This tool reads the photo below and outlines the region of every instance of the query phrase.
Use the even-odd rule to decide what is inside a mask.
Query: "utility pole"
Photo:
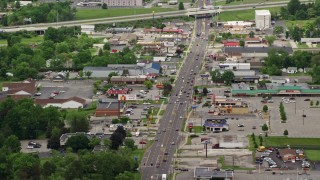
[[[303,116],[302,114],[303,120],[303,126],[304,124],[304,120],[305,116],[304,111],[303,109]]]
[[[295,115],[296,113],[296,100],[295,102]]]

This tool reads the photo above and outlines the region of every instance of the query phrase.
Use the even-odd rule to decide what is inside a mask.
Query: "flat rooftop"
[[[194,174],[194,178],[220,178],[233,177],[233,172],[227,171],[217,171],[211,170],[208,168],[197,167],[196,169],[195,167]]]
[[[255,14],[257,15],[268,16],[266,15],[271,15],[269,10],[255,10]]]

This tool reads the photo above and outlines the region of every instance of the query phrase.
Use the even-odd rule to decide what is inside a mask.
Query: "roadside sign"
[[[193,122],[189,122],[188,125],[189,129],[192,129],[193,127]]]
[[[207,78],[211,75],[207,74],[201,74],[200,77],[203,78]]]

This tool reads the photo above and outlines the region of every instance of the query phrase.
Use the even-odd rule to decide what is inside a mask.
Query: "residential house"
[[[288,67],[286,70],[287,73],[289,74],[293,74],[297,73],[297,67]]]
[[[5,97],[10,97],[16,100],[26,98],[31,98],[35,93],[37,88],[36,81],[32,80],[26,80],[22,82],[17,82],[3,83],[2,88],[2,94],[4,94],[7,96]]]
[[[84,108],[86,104],[86,100],[78,97],[72,97],[68,99],[35,99],[34,102],[39,105],[40,105],[45,108],[48,107],[52,106],[53,107],[57,107],[63,109],[73,109]]]

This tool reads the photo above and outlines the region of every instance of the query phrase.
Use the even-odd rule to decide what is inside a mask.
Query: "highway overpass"
[[[152,13],[148,14],[143,14],[117,17],[101,18],[84,20],[66,21],[55,23],[43,23],[26,25],[6,27],[2,28],[5,32],[14,32],[22,30],[41,32],[45,31],[49,27],[53,27],[57,28],[62,27],[67,27],[78,26],[86,24],[88,25],[101,24],[105,24],[134,21],[149,19],[153,19],[153,15]],[[241,5],[223,6],[218,9],[204,9],[200,11],[188,10],[184,10],[167,12],[155,13],[154,18],[165,18],[183,16],[196,15],[194,14],[200,15],[211,14],[217,12],[217,11],[221,13],[229,11],[236,11],[241,10],[268,8],[286,6],[289,1],[283,1],[279,2],[258,3]],[[302,1],[304,4],[310,1]]]

